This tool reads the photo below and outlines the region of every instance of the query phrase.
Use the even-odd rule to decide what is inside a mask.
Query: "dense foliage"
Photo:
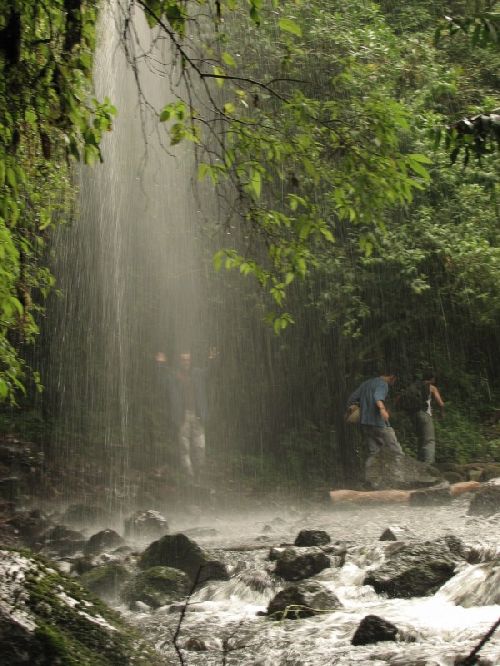
[[[123,47],[139,75],[132,16],[143,10],[154,34],[168,38],[174,57],[176,102],[166,104],[157,116],[173,144],[190,140],[197,152],[199,177],[216,187],[223,200],[232,244],[218,245],[214,264],[254,278],[267,298],[227,276],[214,278],[218,289],[226,290],[224,305],[235,326],[221,335],[223,347],[235,350],[234,377],[228,372],[223,381],[233,388],[229,405],[220,404],[219,440],[228,440],[225,424],[238,422],[239,431],[228,436],[240,445],[247,467],[264,477],[263,460],[286,461],[284,473],[295,478],[332,472],[328,460],[353,468],[359,451],[357,437],[343,428],[342,415],[345,398],[357,381],[391,363],[406,381],[422,365],[434,365],[451,415],[441,426],[438,456],[468,459],[478,455],[495,457],[499,434],[480,428],[499,396],[500,252],[499,246],[497,121],[500,60],[496,35],[497,3],[452,1],[330,0],[323,2],[129,0],[121,3]],[[95,3],[70,1],[45,4],[0,1],[2,41],[1,147],[0,177],[4,178],[0,211],[1,246],[0,397],[8,396],[21,381],[20,341],[36,334],[35,305],[54,281],[43,265],[47,232],[69,216],[72,203],[67,156],[98,159],[100,134],[111,127],[112,105],[87,102],[94,43]],[[252,355],[248,339],[257,313],[266,313],[279,337],[263,336]],[[415,440],[403,416],[398,423],[410,451]],[[171,60],[154,64],[170,81]],[[240,332],[241,344],[230,341]],[[214,290],[211,305],[218,309]]]
[[[102,132],[110,128],[114,110],[107,100],[103,105],[90,98],[92,65],[95,42],[96,7],[94,2],[82,0],[58,0],[49,3],[19,0],[1,0],[0,5],[0,366],[0,399],[15,400],[15,392],[24,391],[25,363],[22,350],[38,332],[37,318],[42,309],[43,300],[54,285],[54,279],[47,267],[46,246],[51,231],[55,225],[69,220],[74,199],[68,157],[92,162],[100,156],[99,143]],[[35,382],[40,383],[35,372]]]

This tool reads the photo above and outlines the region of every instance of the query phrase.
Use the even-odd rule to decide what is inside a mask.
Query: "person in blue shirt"
[[[348,398],[348,409],[351,405],[358,404],[360,408],[360,422],[363,435],[369,451],[369,456],[366,462],[366,468],[369,467],[374,457],[379,453],[382,448],[386,448],[399,455],[403,455],[402,448],[398,441],[394,430],[391,426],[389,420],[389,413],[386,406],[386,400],[390,386],[394,385],[397,379],[396,374],[388,373],[369,379],[360,384]]]

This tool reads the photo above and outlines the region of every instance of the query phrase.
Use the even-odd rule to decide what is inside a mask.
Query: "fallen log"
[[[411,491],[397,490],[364,491],[346,490],[336,490],[329,493],[332,502],[337,503],[351,502],[356,503],[408,503]]]
[[[329,495],[332,502],[337,504],[344,503],[364,504],[389,503],[409,503],[412,490],[397,490],[393,489],[374,491],[358,491],[346,489],[330,491]],[[477,490],[482,484],[476,481],[468,481],[466,482],[461,482],[450,485],[449,492],[452,497],[456,497],[464,493],[471,492]]]

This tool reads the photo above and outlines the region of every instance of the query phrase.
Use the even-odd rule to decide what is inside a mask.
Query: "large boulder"
[[[458,559],[444,543],[440,544],[429,542],[410,544],[393,544],[386,560],[377,568],[368,572],[364,580],[364,584],[373,586],[377,593],[384,593],[391,597],[397,597],[404,598],[430,595],[453,576]]]
[[[75,664],[109,666],[140,666],[158,666],[165,663],[160,656],[144,645],[134,629],[126,625],[120,617],[73,580],[65,577],[39,560],[16,551],[0,551],[0,576],[2,583],[0,590],[0,662],[12,666],[38,666]]]
[[[329,535],[326,531],[320,530],[301,530],[295,540],[294,545],[296,546],[303,547],[320,546],[329,544],[332,541]]]
[[[210,580],[228,580],[230,576],[224,563],[214,558],[206,551],[184,534],[179,533],[172,535],[166,535],[149,545],[138,561],[138,566],[142,569],[159,566],[171,567],[185,572],[192,581],[196,580],[200,583]]]
[[[59,525],[48,530],[41,539],[42,543],[41,552],[48,556],[58,556],[63,557],[72,555],[80,551],[84,548],[86,541],[85,537],[81,532],[68,528],[63,525]]]
[[[269,617],[276,620],[287,619],[297,619],[312,616],[323,612],[335,610],[343,606],[335,594],[329,590],[323,585],[317,581],[309,580],[311,581],[302,581],[296,584],[292,584],[281,591],[270,601],[267,611]]]
[[[351,640],[351,645],[366,645],[384,641],[395,641],[398,636],[398,628],[393,624],[375,615],[367,615],[362,619]]]
[[[144,540],[158,539],[168,533],[169,527],[166,518],[160,512],[153,510],[147,510],[136,512],[126,519],[124,524],[125,536],[135,539]]]
[[[473,515],[490,516],[496,513],[500,512],[500,479],[498,485],[494,480],[483,486],[477,490],[470,503],[468,511],[468,515]]]
[[[331,566],[329,557],[319,548],[310,548],[305,552],[292,548],[285,548],[284,550],[276,561],[275,574],[289,581],[295,581],[304,579],[310,577]]]
[[[125,585],[121,592],[121,596],[122,600],[130,604],[140,601],[155,609],[178,600],[186,596],[191,585],[189,577],[183,571],[169,567],[157,566],[145,570],[139,573]]]
[[[80,580],[81,584],[102,599],[107,600],[114,600],[118,598],[120,590],[127,581],[131,578],[131,574],[127,568],[121,564],[116,562],[100,565],[92,568],[82,574]]]
[[[92,555],[101,553],[105,551],[112,550],[124,544],[124,541],[118,533],[111,529],[107,529],[100,531],[90,537],[84,548],[84,553],[88,555]]]
[[[443,481],[439,471],[434,467],[428,464],[420,462],[409,456],[397,455],[387,449],[383,449],[370,460],[366,466],[365,475],[366,480],[374,490],[395,489],[412,489],[437,485]]]

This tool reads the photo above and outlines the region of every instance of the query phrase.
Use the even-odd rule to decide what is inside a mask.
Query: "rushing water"
[[[179,646],[189,646],[189,638],[202,639],[205,651],[183,650],[184,663],[191,665],[216,664],[314,666],[368,664],[451,666],[458,655],[466,656],[500,615],[500,605],[491,603],[500,596],[498,567],[500,515],[488,519],[466,516],[467,500],[461,499],[446,507],[414,507],[386,506],[340,509],[322,506],[275,506],[272,510],[254,509],[241,515],[228,513],[199,517],[197,523],[216,531],[213,536],[194,537],[198,543],[215,550],[234,570],[230,581],[209,583],[193,595],[181,627]],[[407,527],[415,540],[430,540],[447,535],[456,535],[475,548],[489,564],[460,564],[454,577],[432,596],[407,599],[391,599],[375,593],[372,587],[362,585],[366,571],[382,562],[389,542],[380,542],[379,537],[387,526]],[[314,577],[336,593],[343,605],[342,609],[311,618],[276,622],[255,614],[265,610],[269,601],[285,584],[272,574],[275,565],[267,559],[270,546],[293,542],[298,532],[306,528],[326,529],[333,541],[347,541],[347,556],[343,566],[326,569]],[[172,664],[179,663],[172,646],[171,637],[179,622],[179,605],[140,614],[130,613],[130,618],[144,630]],[[414,640],[353,647],[350,641],[361,619],[368,614],[378,615],[393,623]],[[500,663],[500,636],[498,632],[480,652],[494,664]],[[194,523],[178,518],[172,530],[192,528]],[[496,571],[484,585],[485,568]]]

